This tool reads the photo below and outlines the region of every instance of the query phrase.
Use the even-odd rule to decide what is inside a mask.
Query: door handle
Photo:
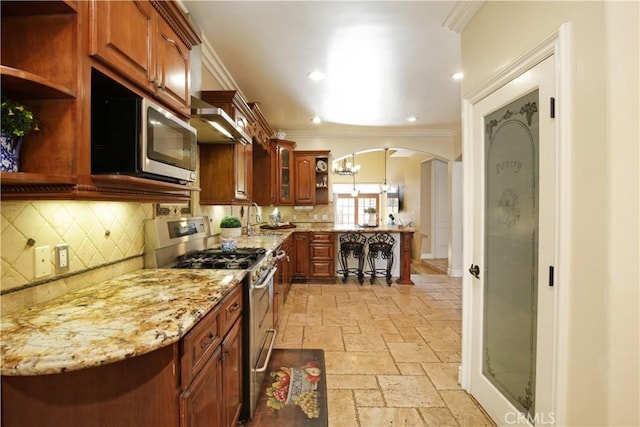
[[[471,265],[468,271],[474,277],[479,279],[480,270],[478,265],[472,264]]]

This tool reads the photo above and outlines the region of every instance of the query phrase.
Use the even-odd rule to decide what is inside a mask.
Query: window
[[[373,207],[379,212],[379,194],[360,194],[356,197],[353,197],[349,194],[337,194],[334,198],[335,213],[334,220],[336,225],[353,225],[364,224],[365,220],[364,215],[364,211],[366,208]]]

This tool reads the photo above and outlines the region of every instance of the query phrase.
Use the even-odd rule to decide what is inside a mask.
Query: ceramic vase
[[[18,172],[20,148],[22,143],[23,137],[15,137],[13,138],[3,133],[4,134],[0,134],[0,172]]]
[[[229,238],[223,238],[221,242],[221,248],[222,252],[229,253],[233,252],[237,250],[237,241],[233,239]]]

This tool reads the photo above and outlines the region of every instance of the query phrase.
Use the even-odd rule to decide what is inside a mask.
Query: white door
[[[555,289],[553,285],[556,236],[555,224],[556,212],[556,148],[552,101],[555,96],[554,60],[552,56],[472,106],[473,156],[473,256],[469,274],[474,276],[471,287],[472,315],[472,329],[470,392],[499,425],[553,425],[554,319]]]
[[[450,216],[449,211],[449,204],[448,165],[440,160],[432,160],[432,218],[433,254],[434,258],[447,258],[449,249],[449,220]]]

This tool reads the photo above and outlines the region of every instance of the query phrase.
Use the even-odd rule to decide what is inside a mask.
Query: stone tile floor
[[[389,287],[381,281],[372,285],[366,281],[362,287],[351,277],[346,284],[304,285],[294,284],[282,309],[278,329],[277,348],[324,348],[327,376],[329,427],[434,426],[491,426],[495,425],[471,396],[459,388],[457,380],[461,348],[461,281],[443,275],[415,274],[411,276],[415,285],[398,285],[394,283]]]

